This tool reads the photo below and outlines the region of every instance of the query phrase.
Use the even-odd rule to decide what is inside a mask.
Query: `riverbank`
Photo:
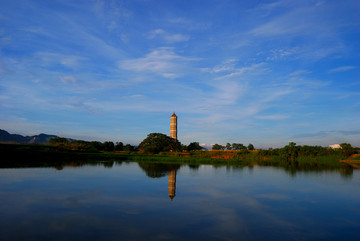
[[[83,163],[112,162],[116,161],[120,162],[127,161],[177,164],[198,165],[202,165],[206,164],[213,165],[244,166],[248,165],[271,166],[287,166],[291,168],[303,169],[312,168],[359,168],[360,155],[356,154],[351,156],[347,159],[343,159],[343,157],[335,155],[327,156],[300,156],[294,161],[284,161],[281,156],[268,155],[264,155],[260,152],[254,151],[245,153],[234,151],[201,151],[181,153],[172,152],[156,154],[147,154],[136,152],[84,152],[65,149],[57,146],[45,145],[0,144],[0,150],[2,158],[0,164],[0,168],[17,167],[54,166],[60,166],[70,164],[79,165]]]

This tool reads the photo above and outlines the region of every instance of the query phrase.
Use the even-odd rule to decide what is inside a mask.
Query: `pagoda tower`
[[[175,139],[176,141],[177,139],[177,117],[175,113],[176,112],[174,112],[171,117],[170,124],[170,137]]]

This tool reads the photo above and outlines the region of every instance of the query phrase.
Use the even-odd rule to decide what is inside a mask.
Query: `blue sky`
[[[13,133],[28,135],[45,133],[86,140],[119,141],[137,145],[151,132],[169,133],[170,116],[175,111],[178,116],[178,138],[184,144],[196,141],[202,144],[251,143],[257,148],[279,147],[293,141],[300,145],[323,145],[346,142],[360,147],[360,4],[359,0],[329,1],[297,1],[289,0],[259,1],[223,0],[191,1],[133,0],[129,1],[101,0],[32,0],[0,0],[0,128]]]

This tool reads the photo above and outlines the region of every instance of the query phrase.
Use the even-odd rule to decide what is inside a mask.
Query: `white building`
[[[341,148],[340,144],[332,144],[334,145],[330,145],[328,146],[332,149],[341,149]]]

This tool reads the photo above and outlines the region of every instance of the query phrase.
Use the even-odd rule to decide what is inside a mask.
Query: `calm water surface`
[[[168,165],[128,163],[116,163],[112,165],[87,165],[79,167],[65,167],[60,170],[53,168],[36,168],[0,169],[0,240],[360,240],[360,173],[357,169],[347,174],[335,171],[288,172],[281,168],[269,167],[225,167]]]

